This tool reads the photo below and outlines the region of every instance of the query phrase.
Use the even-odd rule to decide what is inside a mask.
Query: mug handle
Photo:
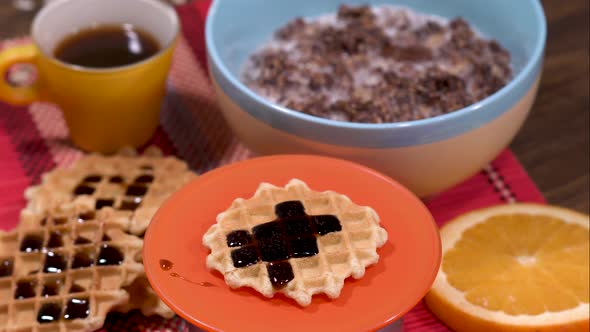
[[[0,100],[14,105],[25,105],[41,99],[40,89],[37,78],[31,85],[25,86],[14,86],[7,81],[8,77],[8,71],[10,67],[17,63],[28,63],[36,67],[36,59],[39,55],[39,51],[33,43],[15,46],[10,46],[0,51]]]

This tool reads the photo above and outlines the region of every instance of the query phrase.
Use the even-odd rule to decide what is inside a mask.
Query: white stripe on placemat
[[[498,173],[495,167],[491,164],[484,167],[484,171],[497,192],[499,193],[503,200],[509,203],[513,203],[516,202],[516,197],[504,180],[502,176]]]

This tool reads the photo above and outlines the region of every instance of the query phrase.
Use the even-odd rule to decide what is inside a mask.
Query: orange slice
[[[442,263],[432,289],[425,298],[426,303],[433,313],[449,326],[458,332],[467,331],[588,331],[590,311],[589,300],[590,283],[589,252],[589,216],[572,211],[552,206],[518,203],[479,210],[458,217],[441,228],[443,256]]]

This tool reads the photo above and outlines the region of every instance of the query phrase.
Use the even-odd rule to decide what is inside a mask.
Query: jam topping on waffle
[[[340,222],[336,216],[326,215],[311,216],[306,214],[303,204],[299,201],[285,201],[275,205],[275,213],[278,219],[252,227],[252,234],[244,230],[233,231],[226,236],[227,246],[232,247],[241,247],[231,252],[231,257],[235,268],[245,267],[256,263],[261,260],[267,263],[267,268],[272,285],[276,288],[283,287],[294,278],[292,267],[288,261],[289,258],[299,258],[313,256],[319,253],[316,237],[341,230]]]
[[[6,232],[0,230],[0,326],[0,330],[29,332],[40,331],[94,331],[100,328],[109,311],[139,309],[145,316],[158,315],[170,319],[174,314],[155,294],[147,281],[141,260],[142,238],[153,213],[170,194],[195,176],[183,161],[172,157],[164,157],[158,149],[147,148],[141,157],[129,150],[112,156],[87,155],[67,169],[59,168],[44,175],[40,185],[27,188],[25,195],[29,202],[16,229]]]
[[[44,303],[39,310],[37,318],[37,321],[42,324],[47,323],[51,323],[56,321],[60,319],[62,309],[60,304],[56,303]]]
[[[14,296],[15,299],[24,299],[32,297],[36,296],[35,295],[35,289],[36,283],[32,280],[21,280],[17,282],[15,291]]]
[[[338,298],[347,277],[362,278],[367,267],[379,261],[377,250],[387,242],[387,231],[380,225],[379,216],[372,208],[355,204],[345,195],[332,191],[313,191],[301,180],[291,179],[283,188],[267,183],[261,183],[251,198],[236,198],[227,209],[217,215],[216,221],[203,236],[203,244],[212,251],[206,258],[207,268],[223,273],[225,282],[232,288],[251,287],[267,297],[282,293],[302,306],[310,305],[314,294],[324,293],[330,298]],[[161,262],[161,269],[169,267]]]

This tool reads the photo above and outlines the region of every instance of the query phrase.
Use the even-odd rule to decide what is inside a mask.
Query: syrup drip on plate
[[[169,275],[174,278],[178,278],[190,283],[193,284],[205,287],[213,287],[217,285],[215,285],[209,282],[198,282],[190,280],[182,276],[175,272],[170,272]],[[160,259],[159,264],[161,269],[166,272],[172,269],[174,263],[169,260],[165,259]]]

